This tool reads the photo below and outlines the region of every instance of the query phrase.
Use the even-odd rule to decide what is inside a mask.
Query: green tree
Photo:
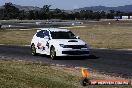
[[[106,12],[105,11],[101,11],[100,14],[101,18],[106,18]]]
[[[35,15],[33,10],[30,10],[28,14],[28,19],[33,20],[31,19],[35,19]]]
[[[4,15],[5,11],[4,9],[0,9],[0,20],[3,20],[4,18],[5,13]]]
[[[59,9],[57,8],[53,10],[52,13],[52,18],[55,19],[61,19],[61,17],[62,11]]]
[[[26,18],[26,14],[25,16],[26,12],[23,10],[19,12],[19,18],[20,20],[24,20]]]
[[[42,12],[47,13],[49,13],[51,5],[44,5],[42,9]]]
[[[40,11],[40,19],[49,19],[49,17],[50,9],[51,5],[44,5],[42,9]]]
[[[34,11],[34,18],[36,19],[40,19],[40,15],[39,11]]]
[[[7,14],[5,15],[7,19],[17,19],[19,16],[19,9],[14,6],[13,4],[9,2],[10,3],[5,3],[4,7],[5,9],[5,13],[3,14]]]

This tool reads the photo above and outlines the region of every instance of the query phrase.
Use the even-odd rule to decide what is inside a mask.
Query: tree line
[[[39,10],[29,10],[31,11],[20,10],[11,3],[9,2],[10,3],[5,3],[4,8],[2,9],[0,9],[0,20],[18,19],[21,20],[40,20],[55,19],[70,20],[76,20],[74,19],[83,20],[92,20],[107,19],[113,19],[115,15],[116,16],[132,16],[132,12],[123,12],[111,10],[106,12],[107,11],[99,11],[85,10],[77,11],[73,12],[75,11],[69,13],[63,10],[57,8],[52,10],[50,9],[51,5],[45,5]]]

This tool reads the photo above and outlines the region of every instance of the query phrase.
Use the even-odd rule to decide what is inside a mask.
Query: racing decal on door
[[[45,47],[41,45],[43,44],[38,42],[37,44],[37,48],[40,49],[46,50],[45,49]]]

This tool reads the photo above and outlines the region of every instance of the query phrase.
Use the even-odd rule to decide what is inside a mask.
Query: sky
[[[0,6],[5,4],[6,3],[10,2],[14,4],[25,6],[35,6],[42,7],[44,5],[51,5],[51,8],[56,8],[68,10],[76,9],[84,7],[97,6],[101,5],[102,6],[114,7],[119,6],[128,5],[132,4],[132,0],[0,0]]]

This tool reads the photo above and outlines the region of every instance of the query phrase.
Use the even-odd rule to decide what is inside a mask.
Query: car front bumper
[[[56,56],[89,56],[90,54],[90,50],[88,49],[61,49],[56,51]]]

